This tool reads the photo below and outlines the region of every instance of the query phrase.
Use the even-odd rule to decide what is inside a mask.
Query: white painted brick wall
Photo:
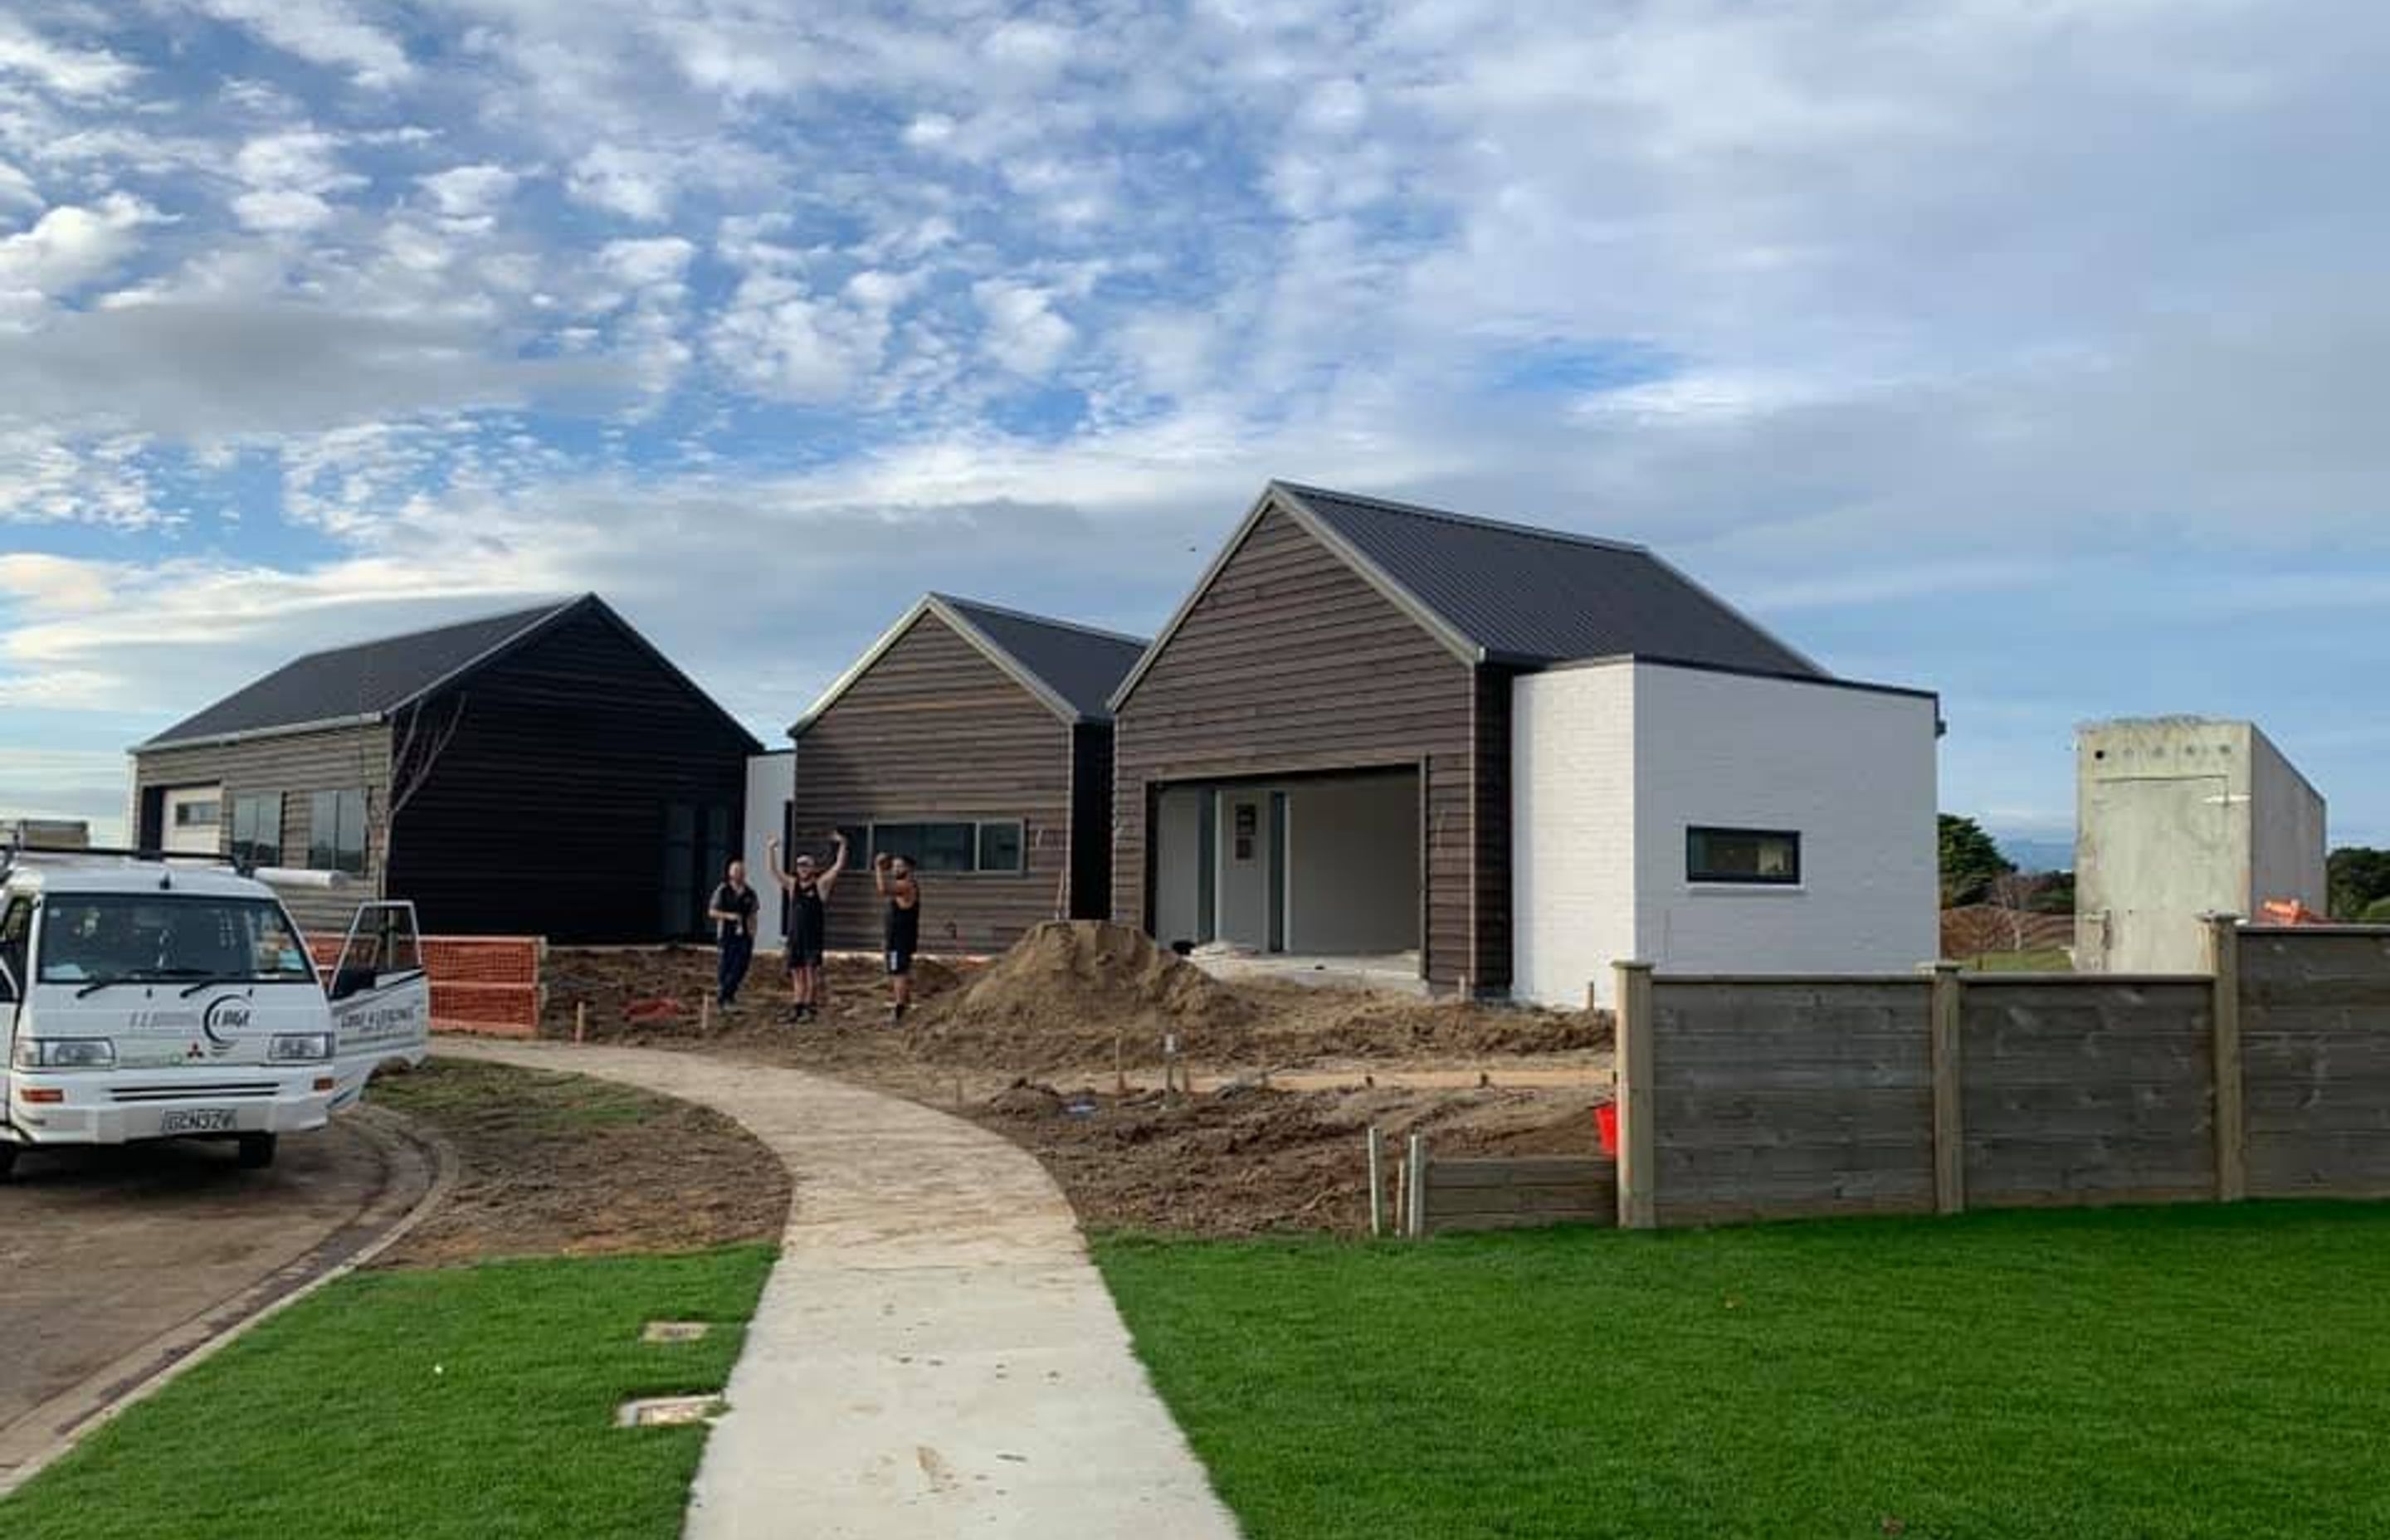
[[[1907,971],[1937,952],[1935,704],[1928,699],[1624,661],[1522,676],[1513,687],[1514,995],[1549,1006],[1581,1006],[1589,983],[1610,1004],[1614,961],[1640,956],[1671,972]],[[1801,830],[1805,881],[1796,889],[1731,888],[1687,881],[1684,830],[1693,825]]]
[[[1614,667],[1555,671],[1518,677],[1512,693],[1513,995],[1562,1008],[1583,1006],[1589,983],[1607,1000],[1612,963],[1635,955],[1635,802],[1634,751],[1635,670]]]

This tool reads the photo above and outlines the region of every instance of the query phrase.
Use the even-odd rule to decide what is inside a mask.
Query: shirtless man
[[[875,885],[878,892],[888,900],[884,922],[885,966],[892,982],[891,1025],[900,1022],[911,1001],[911,968],[919,942],[920,890],[908,857],[882,853],[874,857]]]
[[[842,832],[833,833],[837,851],[829,869],[817,872],[814,857],[807,853],[795,856],[793,871],[781,868],[777,838],[767,840],[766,851],[771,875],[789,897],[786,935],[787,961],[791,983],[794,1019],[802,1022],[815,1017],[825,993],[826,905],[847,861],[847,841]]]

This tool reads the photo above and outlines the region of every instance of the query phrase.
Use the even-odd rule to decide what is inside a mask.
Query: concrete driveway
[[[275,1167],[256,1173],[237,1168],[231,1145],[177,1142],[21,1156],[13,1180],[0,1184],[0,1316],[11,1346],[0,1358],[0,1493],[4,1493],[128,1392],[259,1310],[353,1256],[412,1210],[430,1187],[436,1161],[392,1119],[367,1109],[318,1134],[285,1137]]]

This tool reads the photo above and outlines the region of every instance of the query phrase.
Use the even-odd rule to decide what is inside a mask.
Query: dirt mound
[[[975,1062],[1027,1069],[1104,1063],[1116,1058],[1134,1065],[1156,1061],[1164,1034],[1176,1034],[1182,1055],[1220,1061],[1240,1054],[1256,1012],[1253,1003],[1135,930],[1101,921],[1057,921],[1037,925],[965,990],[944,999],[911,1033],[916,1052],[943,1062]]]
[[[1613,1024],[1607,1012],[1570,1012],[1451,999],[1434,1000],[1291,985],[1248,985],[1244,994],[1260,1008],[1253,1044],[1257,1060],[1281,1067],[1338,1059],[1476,1058],[1497,1055],[1542,1055],[1606,1048],[1612,1043]]]

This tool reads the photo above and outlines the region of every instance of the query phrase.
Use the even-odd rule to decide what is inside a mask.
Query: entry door
[[[2235,908],[2230,864],[2227,859],[2230,811],[2222,777],[2126,779],[2094,782],[2089,795],[2094,859],[2101,864],[2101,888],[2110,901],[2104,914],[2091,917],[2103,931],[2100,946],[2104,971],[2124,973],[2194,971],[2204,966],[2200,915]]]

